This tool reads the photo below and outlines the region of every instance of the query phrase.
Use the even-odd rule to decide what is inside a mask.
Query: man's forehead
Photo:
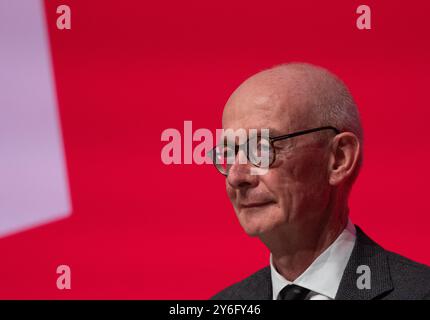
[[[242,128],[246,130],[253,129],[270,129],[270,135],[273,136],[288,133],[290,129],[299,128],[303,127],[308,120],[309,116],[309,101],[295,81],[291,81],[285,78],[281,80],[279,77],[263,76],[258,75],[246,81],[232,94],[225,107],[222,120],[223,128],[236,130]]]
[[[278,129],[271,127],[267,127],[265,128],[234,128],[236,129],[231,128],[223,129],[218,141],[231,142],[236,143],[234,144],[239,144],[243,143],[250,138],[258,136],[262,136],[267,138],[282,135]]]
[[[225,108],[223,115],[223,128],[265,128],[270,127],[277,128],[286,122],[282,121],[289,118],[290,111],[287,105],[281,105],[281,101],[266,100],[265,103],[257,101],[249,101],[248,103],[241,101],[234,103],[228,103]]]
[[[269,104],[264,107],[260,106],[247,109],[242,109],[242,111],[232,110],[223,116],[223,129],[236,131],[243,130],[248,134],[255,130],[260,131],[267,128],[270,132],[270,136],[273,136],[282,134],[289,130],[291,122],[294,118],[290,116],[288,108],[281,108],[276,105]],[[232,109],[236,106],[230,106]]]
[[[236,121],[243,121],[250,120],[254,121],[258,119],[271,118],[276,118],[281,113],[288,113],[288,104],[285,98],[273,93],[269,95],[262,94],[258,94],[254,92],[235,94],[227,103],[224,109],[223,116],[223,122]]]
[[[244,128],[238,127],[233,128],[231,127],[227,128],[223,128],[223,136],[233,135],[240,136],[242,135],[249,136],[257,134],[258,135],[262,133],[263,131],[267,131],[270,132],[270,136],[280,135],[283,134],[283,131],[279,129],[272,126],[265,126],[263,127],[248,127]]]

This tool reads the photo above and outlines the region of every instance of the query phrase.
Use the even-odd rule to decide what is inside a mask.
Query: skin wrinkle
[[[327,130],[276,142],[276,158],[266,175],[250,175],[250,164],[239,164],[237,160],[231,167],[226,182],[226,189],[240,223],[248,235],[259,237],[272,253],[274,265],[286,279],[293,281],[333,242],[346,226],[349,211],[347,203],[349,191],[348,183],[357,165],[360,150],[357,136],[351,133],[334,134],[334,132]],[[276,67],[256,74],[240,85],[227,101],[223,115],[223,128],[236,130],[240,128],[248,129],[274,128],[278,133],[283,134],[320,126],[324,115],[319,111],[322,103],[332,103],[335,99],[335,95],[348,92],[341,82],[327,71],[321,68],[306,64],[290,64]],[[254,207],[245,206],[253,203],[268,204]]]

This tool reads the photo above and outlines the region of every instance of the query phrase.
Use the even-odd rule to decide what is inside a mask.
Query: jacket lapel
[[[246,286],[238,293],[239,295],[238,299],[249,300],[272,300],[272,285],[271,280],[270,267],[268,266],[258,272],[258,273],[252,281],[247,282]]]
[[[368,300],[377,298],[381,298],[386,294],[393,289],[386,252],[384,249],[370,239],[360,228],[356,226],[357,233],[357,237],[355,245],[348,263],[346,267],[335,299],[338,300]],[[368,266],[370,271],[370,289],[359,289],[357,285],[357,280],[362,273],[357,273],[357,268],[362,265]]]

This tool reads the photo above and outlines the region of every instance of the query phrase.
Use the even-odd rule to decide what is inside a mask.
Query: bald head
[[[253,75],[240,85],[231,96],[226,105],[223,116],[223,125],[230,116],[239,115],[240,111],[250,113],[264,108],[267,113],[274,113],[285,121],[286,127],[290,130],[299,130],[317,126],[332,125],[343,131],[351,131],[362,141],[362,131],[359,114],[355,103],[348,89],[340,79],[326,69],[306,63],[292,63],[276,66]]]

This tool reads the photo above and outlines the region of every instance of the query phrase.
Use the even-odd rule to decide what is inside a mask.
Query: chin
[[[261,212],[257,214],[248,213],[241,210],[238,215],[239,222],[247,235],[252,237],[256,237],[268,232],[269,232],[275,228],[275,225],[271,219],[267,219],[269,218],[267,213],[265,214]]]

